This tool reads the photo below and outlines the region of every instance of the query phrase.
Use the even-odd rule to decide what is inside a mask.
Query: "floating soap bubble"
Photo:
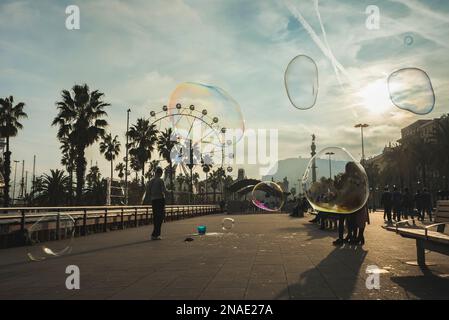
[[[302,187],[309,202],[314,209],[318,211],[347,214],[355,212],[364,206],[368,199],[369,191],[368,179],[364,169],[344,148],[334,147],[322,149],[310,161],[302,179]]]
[[[282,188],[276,183],[271,181],[262,181],[254,186],[252,193],[252,203],[259,208],[263,210],[270,211],[279,211],[282,207],[284,203],[284,196]]]
[[[236,143],[242,138],[244,131],[244,121],[240,106],[227,92],[218,87],[199,83],[185,82],[177,86],[170,96],[168,107],[168,112],[171,116],[172,123],[179,135],[186,139],[191,139],[194,143],[206,140],[211,141],[216,145],[221,147],[224,143]],[[179,107],[181,106],[185,107],[189,106],[188,110]],[[185,117],[185,115],[190,115],[195,117]]]
[[[288,97],[293,106],[303,110],[312,108],[316,103],[318,91],[318,69],[316,64],[313,59],[305,55],[298,55],[290,61],[284,75],[284,82]]]
[[[230,231],[234,226],[235,220],[231,218],[224,218],[222,222],[222,230],[226,231]]]
[[[50,257],[55,257],[70,253],[72,249],[73,240],[75,231],[75,220],[70,215],[61,213],[62,214],[49,214],[38,219],[28,230],[28,240],[27,255],[31,261],[39,261],[44,260]]]
[[[406,69],[401,69],[394,72],[388,77],[388,87],[390,98],[394,105],[401,109],[409,111],[416,114],[422,115],[430,113],[433,110],[435,102],[435,96],[431,81],[427,73],[420,69],[416,68],[404,68]]]

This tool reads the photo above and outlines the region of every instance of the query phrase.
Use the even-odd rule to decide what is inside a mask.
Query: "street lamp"
[[[329,161],[329,177],[330,181],[332,179],[331,164],[331,156],[335,154],[334,152],[327,152],[324,154],[328,155]]]
[[[131,109],[128,109],[127,112],[127,120],[126,139],[126,143],[125,170],[125,203],[127,206],[128,202],[128,159],[129,148],[128,144],[129,122],[129,115],[131,111]]]
[[[14,204],[15,195],[16,179],[17,163],[21,162],[18,160],[14,160],[15,166],[14,170],[14,174],[13,191],[12,204]]]
[[[356,128],[360,128],[361,130],[361,134],[362,150],[362,163],[365,159],[364,146],[364,139],[363,132],[363,128],[365,128],[369,126],[368,124],[363,124],[359,123],[354,126]]]

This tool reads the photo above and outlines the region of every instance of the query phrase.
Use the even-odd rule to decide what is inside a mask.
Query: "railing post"
[[[150,224],[149,223],[149,209],[147,205],[146,210],[146,225]]]
[[[83,216],[83,236],[86,236],[87,234],[87,209],[84,208],[83,211],[84,211]]]
[[[25,210],[21,210],[21,231],[23,232],[25,229],[25,221],[26,217],[25,214]]]
[[[108,210],[109,209],[105,208],[104,221],[103,232],[107,232],[107,228],[108,216]]]
[[[121,218],[120,216],[121,222],[121,228],[123,231],[124,227],[124,210],[122,206],[121,211]]]
[[[138,210],[136,206],[135,209],[135,215],[134,213],[135,217],[135,227],[139,226],[138,225],[137,220],[137,212]]]
[[[56,240],[59,240],[60,238],[60,210],[59,208],[57,212],[56,229]]]

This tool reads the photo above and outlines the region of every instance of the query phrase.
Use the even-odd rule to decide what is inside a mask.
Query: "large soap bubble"
[[[284,80],[285,86],[289,100],[296,108],[304,110],[312,108],[316,103],[318,91],[318,69],[316,64],[313,59],[305,55],[298,55],[290,61],[284,75]]]
[[[284,203],[284,196],[282,188],[276,183],[271,181],[262,181],[254,186],[252,193],[252,201],[254,205],[263,210],[270,211],[279,211],[282,207]]]
[[[28,240],[27,255],[31,261],[40,261],[50,257],[55,257],[70,253],[72,249],[73,240],[75,231],[75,221],[70,215],[61,213],[56,213],[54,214],[49,214],[38,219],[28,230]]]
[[[388,87],[390,98],[394,105],[401,109],[407,110],[413,113],[421,115],[428,114],[433,110],[435,102],[435,96],[431,81],[427,73],[420,69],[416,68],[404,68],[406,69],[401,69],[394,72],[388,77]]]
[[[314,209],[318,211],[347,214],[355,212],[364,206],[368,199],[369,191],[368,179],[364,169],[344,148],[334,147],[322,149],[310,161],[302,179],[302,183],[303,189],[308,200]]]
[[[228,142],[231,144],[237,142],[242,138],[244,131],[244,121],[240,106],[228,93],[219,87],[191,82],[186,82],[178,85],[171,94],[167,111],[170,115],[177,134],[183,138],[191,140],[195,143],[200,142],[210,142],[220,146]]]

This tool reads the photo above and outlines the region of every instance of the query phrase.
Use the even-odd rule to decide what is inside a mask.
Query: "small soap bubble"
[[[229,231],[234,227],[234,223],[235,223],[234,219],[230,218],[224,218],[222,221],[222,230],[225,231]]]
[[[40,218],[28,229],[27,236],[28,247],[27,248],[27,255],[30,260],[35,261],[41,261],[51,257],[55,257],[70,253],[72,248],[75,230],[75,220],[70,215],[61,213],[59,214],[49,214]]]
[[[270,211],[280,211],[284,203],[284,194],[282,189],[277,183],[270,181],[262,181],[254,186],[252,193],[252,203],[259,208],[263,210]]]

